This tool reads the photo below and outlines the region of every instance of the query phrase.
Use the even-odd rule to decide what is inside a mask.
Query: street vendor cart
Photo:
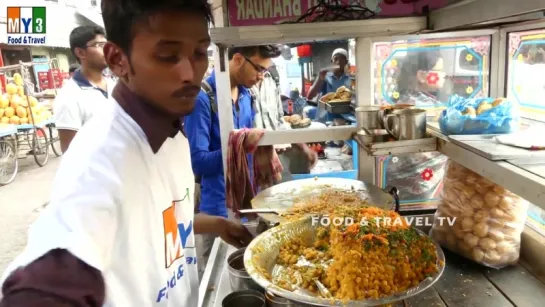
[[[2,112],[0,120],[3,124],[9,124],[16,127],[17,133],[12,138],[15,143],[14,147],[17,151],[18,159],[31,155],[39,166],[44,166],[48,162],[49,156],[49,146],[57,156],[61,155],[60,149],[54,144],[59,141],[56,131],[51,110],[40,102],[37,97],[44,96],[39,93],[35,93],[33,84],[29,81],[29,69],[36,65],[57,65],[55,59],[45,62],[20,63],[15,65],[0,67],[0,74],[5,75],[9,74],[5,88],[5,92],[0,93],[0,108]],[[56,85],[53,85],[53,93]]]
[[[228,135],[233,129],[227,47],[279,43],[283,44],[356,38],[356,85],[358,107],[367,110],[383,106],[392,106],[391,116],[382,117],[386,122],[393,117],[425,111],[424,132],[420,137],[400,137],[400,122],[392,129],[395,140],[379,138],[372,134],[359,134],[366,124],[357,117],[357,125],[324,128],[319,130],[266,131],[260,142],[261,146],[290,143],[307,143],[355,139],[358,155],[358,178],[353,185],[363,182],[374,188],[387,191],[394,187],[399,191],[396,200],[400,215],[407,217],[429,219],[432,223],[415,226],[443,247],[445,262],[441,276],[431,285],[397,301],[391,306],[438,306],[451,307],[542,306],[545,299],[545,222],[540,218],[545,207],[545,151],[535,141],[518,142],[533,132],[536,139],[542,139],[545,125],[545,83],[533,84],[545,74],[545,2],[532,0],[519,1],[515,6],[510,0],[478,0],[464,2],[431,12],[428,17],[414,17],[307,23],[246,27],[228,27],[211,29],[212,39],[217,47],[215,51],[215,69],[218,86],[219,111],[223,158],[227,158]],[[403,94],[398,81],[402,63],[413,53],[435,51],[444,63],[416,70],[415,74],[427,70],[427,75],[422,80],[433,90],[435,100],[446,102],[426,107],[416,104],[417,111],[396,112],[394,107]],[[221,306],[225,297],[233,291],[227,259],[236,250],[217,238],[213,247],[200,287],[199,306]],[[466,112],[470,102],[490,103],[488,110],[503,104],[515,105],[520,118],[509,132],[488,133],[491,124],[476,130],[470,125],[462,125],[461,134],[452,133],[454,126],[445,126],[458,101],[463,101],[464,109],[459,112],[466,123],[481,120],[484,109],[475,114]],[[422,186],[436,176],[441,178],[428,194],[410,190],[388,171],[389,167],[408,156],[426,153],[443,157],[442,166],[417,166],[418,176],[410,180]],[[503,239],[493,238],[491,228],[513,208],[521,211],[517,213],[520,254],[514,259],[505,259]],[[462,223],[443,233],[437,226],[437,219],[450,210]],[[283,199],[284,204],[289,207],[297,196],[286,189],[276,191]],[[305,180],[290,181],[291,189],[298,190]],[[318,306],[291,301],[281,306]],[[446,88],[433,87],[440,77],[445,79]],[[499,264],[506,260],[510,265],[492,265],[492,257]],[[507,199],[516,199],[517,205],[507,205]],[[349,306],[374,306],[363,302]],[[261,201],[263,196],[264,191],[255,197]],[[415,132],[411,125],[406,135]],[[504,135],[516,135],[507,140]],[[227,174],[227,164],[225,159],[224,170]]]

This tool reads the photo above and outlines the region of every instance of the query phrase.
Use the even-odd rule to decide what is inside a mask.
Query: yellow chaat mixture
[[[336,217],[352,217],[354,222],[351,226],[342,225],[336,226],[332,223],[328,226],[320,226],[317,231],[314,246],[309,246],[303,243],[301,239],[295,239],[282,246],[276,264],[287,267],[288,275],[291,282],[278,282],[277,285],[291,291],[298,280],[303,280],[301,287],[317,294],[319,293],[316,280],[322,283],[336,300],[360,300],[388,296],[416,286],[427,277],[438,272],[436,249],[429,237],[422,236],[394,211],[386,211],[373,207],[359,208],[352,206],[340,206],[330,211],[329,216],[332,221]],[[381,224],[377,226],[375,217],[383,218],[387,217],[400,222]],[[296,266],[300,256],[304,257],[315,266]],[[363,220],[369,221],[369,223],[359,223]]]
[[[366,207],[370,204],[365,200],[361,196],[357,191],[349,191],[330,189],[311,199],[296,199],[292,207],[291,207],[282,215],[282,219],[286,221],[295,220],[299,219],[310,214],[320,214],[329,212],[333,208],[340,206],[351,207]]]

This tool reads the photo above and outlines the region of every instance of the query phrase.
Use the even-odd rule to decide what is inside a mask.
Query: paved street
[[[26,243],[28,226],[35,220],[39,213],[41,207],[45,204],[48,199],[53,179],[58,166],[61,159],[57,157],[50,150],[50,156],[48,164],[44,167],[39,167],[35,162],[32,155],[25,159],[19,160],[20,164],[20,169],[15,181],[8,185],[0,187],[0,224],[2,228],[0,231],[0,275],[3,273],[6,267],[12,260],[24,247]]]

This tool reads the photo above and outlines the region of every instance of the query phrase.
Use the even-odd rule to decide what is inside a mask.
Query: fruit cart
[[[0,74],[5,74],[8,81],[5,86],[5,92],[0,97],[0,108],[3,114],[0,119],[0,123],[16,125],[17,131],[15,140],[18,157],[22,158],[32,154],[36,162],[39,166],[43,166],[48,162],[49,156],[49,145],[57,156],[61,155],[60,150],[54,144],[59,140],[56,133],[51,111],[47,110],[42,104],[40,104],[33,91],[33,85],[29,80],[29,68],[37,64],[45,64],[43,63],[26,63],[20,62],[19,64],[2,67],[0,67]],[[46,61],[46,65],[55,66],[56,62],[55,60]],[[49,137],[46,131],[49,130]]]
[[[16,137],[17,133],[17,127],[14,125],[4,124],[0,124],[0,186],[10,184],[15,178],[18,170],[17,147]]]

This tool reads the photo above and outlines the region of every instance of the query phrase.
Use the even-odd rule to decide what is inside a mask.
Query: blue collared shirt
[[[184,118],[184,127],[190,146],[193,170],[196,176],[201,176],[201,192],[200,211],[207,214],[227,217],[224,174],[221,147],[221,140],[218,114],[212,112],[209,98],[206,92],[201,90],[195,101],[195,107],[192,113]],[[254,123],[255,109],[252,104],[252,99],[249,89],[239,85],[238,110],[233,105],[233,120],[235,129],[248,128],[252,128]],[[214,71],[206,80],[214,92],[216,98],[217,96],[215,75]]]
[[[321,94],[324,95],[331,92],[335,92],[336,90],[342,86],[346,86],[349,90],[351,87],[351,78],[346,74],[344,74],[340,77],[338,78],[331,72],[326,75],[321,91]]]

